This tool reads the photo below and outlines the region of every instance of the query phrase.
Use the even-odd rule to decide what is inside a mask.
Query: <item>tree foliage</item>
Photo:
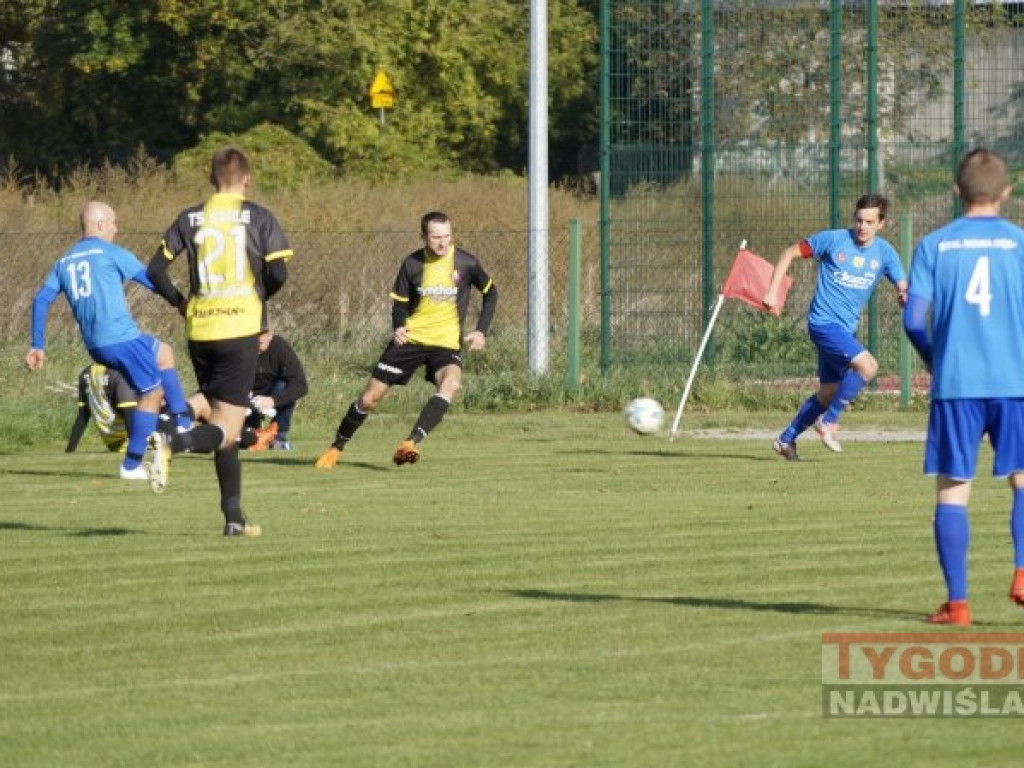
[[[0,7],[0,148],[29,167],[58,171],[73,165],[131,156],[141,144],[159,157],[170,157],[216,131],[234,135],[265,123],[277,124],[304,140],[344,173],[390,176],[436,167],[483,171],[525,166],[529,59],[529,12],[523,0],[180,0],[153,0],[147,3],[112,3],[101,0],[6,0]],[[596,123],[597,29],[592,0],[549,0],[551,122],[553,140],[571,145],[591,139]],[[386,70],[399,91],[397,104],[383,119],[368,104],[368,87],[378,67]]]
[[[81,163],[124,162],[142,148],[165,161],[216,133],[235,137],[258,126],[277,125],[303,141],[342,174],[381,179],[439,170],[486,172],[525,169],[528,147],[529,1],[515,0],[152,0],[141,4],[99,0],[1,0],[0,5],[0,156],[14,157],[25,168],[58,174]],[[734,0],[713,4],[716,141],[796,144],[826,137],[830,112],[829,13],[817,0],[767,4],[762,0]],[[612,2],[612,102],[618,142],[681,148],[683,164],[690,163],[699,128],[702,27],[699,2]],[[549,27],[549,156],[555,176],[573,169],[580,146],[595,143],[598,131],[598,0],[547,0]],[[882,132],[898,133],[917,108],[945,85],[951,68],[950,9],[920,0],[881,5],[877,112]],[[865,121],[867,41],[861,3],[844,4],[842,31],[843,131],[858,131]],[[395,107],[380,115],[369,105],[368,88],[377,70],[384,68],[399,92]],[[969,26],[977,33],[1000,22],[1001,4],[968,5]]]
[[[796,143],[821,141],[828,136],[832,108],[830,56],[832,21],[828,3],[800,0],[767,4],[762,0],[732,0],[713,4],[713,56],[716,142]],[[699,113],[703,20],[698,2],[667,2],[614,4],[612,22],[613,70],[621,74],[612,85],[621,142],[632,143],[688,144],[696,141],[694,123]],[[877,105],[881,132],[891,135],[901,133],[914,112],[948,86],[953,69],[952,8],[922,0],[881,5],[877,21]],[[841,11],[840,106],[844,132],[848,135],[863,131],[866,117],[869,38],[864,3],[847,2]],[[967,4],[966,15],[968,34],[984,42],[987,30],[1007,24],[1007,11],[999,4]]]

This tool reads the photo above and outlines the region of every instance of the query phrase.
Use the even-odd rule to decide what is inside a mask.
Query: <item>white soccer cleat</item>
[[[167,436],[159,432],[154,432],[147,438],[147,445],[153,452],[152,462],[146,466],[147,476],[149,480],[151,489],[155,494],[163,493],[169,481],[171,457],[172,453]]]
[[[838,423],[832,423],[824,422],[823,417],[819,416],[814,423],[814,427],[818,434],[824,446],[830,450],[837,453],[841,453],[843,449],[838,439]]]
[[[119,476],[121,480],[139,481],[140,480],[149,480],[149,474],[144,466],[141,465],[132,469],[127,469],[122,465],[119,470]]]

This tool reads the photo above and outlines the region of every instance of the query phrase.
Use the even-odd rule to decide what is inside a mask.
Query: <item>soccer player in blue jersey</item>
[[[64,293],[79,327],[85,347],[94,361],[120,373],[140,396],[132,416],[126,453],[120,469],[120,478],[131,480],[149,480],[154,491],[161,492],[166,481],[157,468],[148,470],[142,466],[149,435],[155,432],[163,398],[184,429],[189,426],[188,408],[169,347],[139,330],[129,310],[122,287],[130,279],[154,291],[154,286],[146,275],[146,268],[133,254],[113,243],[117,230],[115,211],[107,203],[92,201],[84,206],[80,219],[83,237],[55,262],[34,299],[32,310],[32,343],[25,362],[32,371],[42,368],[45,362],[46,322],[50,306],[60,293]]]
[[[884,196],[869,193],[856,201],[852,228],[819,231],[784,250],[777,263],[763,301],[769,311],[777,306],[780,286],[791,264],[799,258],[818,260],[818,277],[807,320],[809,336],[818,353],[818,390],[804,402],[791,422],[774,442],[774,451],[789,461],[798,461],[796,440],[803,431],[814,426],[826,447],[835,452],[843,451],[837,435],[839,417],[877,373],[878,361],[855,337],[862,312],[883,276],[895,286],[901,307],[906,303],[907,281],[897,251],[878,234],[885,226],[888,202]]]
[[[1015,567],[1009,598],[1024,607],[1024,230],[1000,217],[1000,209],[1011,193],[1005,160],[991,150],[977,149],[965,154],[957,169],[956,186],[965,214],[922,238],[914,251],[904,323],[908,337],[932,372],[931,399],[923,472],[936,476],[936,502],[933,525],[937,553],[947,588],[947,599],[928,619],[931,623],[968,626],[971,622],[967,585],[967,559],[969,539],[968,506],[980,442],[987,433],[994,452],[992,475],[1008,477],[1012,493],[1011,522]]]

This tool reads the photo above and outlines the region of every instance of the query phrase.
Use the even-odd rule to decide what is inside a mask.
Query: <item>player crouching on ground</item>
[[[246,420],[246,427],[255,431],[256,440],[248,450],[259,451],[269,449],[285,451],[292,451],[292,446],[289,440],[290,424],[298,401],[308,393],[308,383],[304,369],[296,353],[286,339],[270,330],[260,333],[256,375],[252,389],[252,409]],[[270,419],[266,427],[261,427],[264,416]]]
[[[92,363],[81,370],[78,379],[78,410],[64,452],[71,453],[76,451],[88,425],[91,420],[105,445],[111,452],[124,451],[129,440],[129,430],[139,398],[138,394],[121,373],[98,363]],[[157,428],[172,433],[178,425],[182,429],[190,428],[190,416],[184,413],[177,417],[161,411]],[[174,356],[169,346],[161,342],[158,352],[158,365],[162,368],[174,368]]]

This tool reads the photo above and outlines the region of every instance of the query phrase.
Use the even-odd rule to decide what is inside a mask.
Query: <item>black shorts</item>
[[[425,378],[428,382],[436,384],[435,377],[439,370],[449,365],[457,365],[461,370],[462,362],[458,350],[409,343],[398,346],[392,343],[385,349],[372,374],[374,378],[390,385],[404,385],[410,380],[418,367],[425,366]]]
[[[258,335],[231,339],[207,341],[188,341],[188,347],[200,391],[209,399],[243,407],[249,407],[252,386],[255,379],[259,349]]]

